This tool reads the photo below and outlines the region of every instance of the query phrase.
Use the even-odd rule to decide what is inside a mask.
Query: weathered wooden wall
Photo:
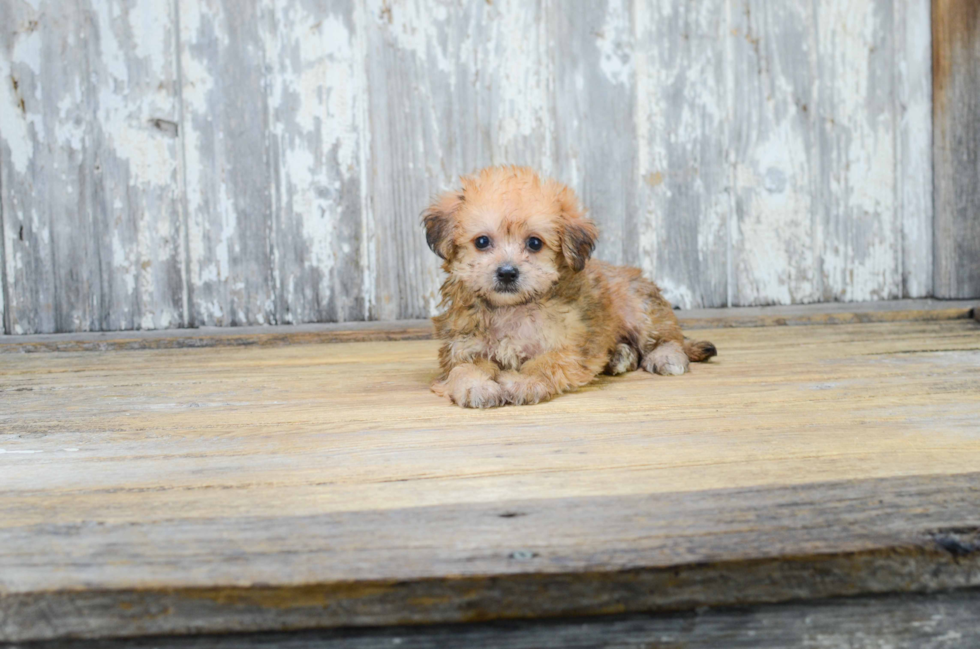
[[[976,297],[980,292],[980,191],[980,61],[980,3],[975,0],[933,0],[934,68],[935,117],[934,122],[935,190],[935,292],[938,297]]]
[[[492,163],[530,164],[575,186],[603,230],[599,256],[644,267],[682,307],[922,297],[933,293],[930,0],[716,0],[490,1],[288,0],[1,0],[0,5],[0,205],[5,331],[13,333],[422,317],[435,310],[439,270],[418,226],[418,214],[433,193],[454,183],[458,175]]]

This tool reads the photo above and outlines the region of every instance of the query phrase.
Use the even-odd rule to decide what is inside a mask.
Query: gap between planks
[[[0,338],[0,353],[61,352],[250,346],[276,346],[317,343],[422,340],[432,339],[432,329],[429,320],[398,320],[382,322],[356,322],[273,326],[215,327],[145,331],[121,331],[13,336]],[[696,309],[676,312],[684,329],[693,329],[871,323],[940,321],[973,318],[980,320],[979,300],[956,300],[918,299],[855,303],[825,303],[806,305]]]

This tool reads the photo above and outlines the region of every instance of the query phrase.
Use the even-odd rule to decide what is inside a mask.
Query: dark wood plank
[[[12,645],[11,649],[297,649],[472,649],[636,649],[640,647],[684,647],[688,649],[780,649],[795,647],[847,647],[851,649],[938,649],[980,646],[980,626],[975,622],[980,603],[980,590],[962,590],[924,595],[902,595],[830,599],[774,605],[708,609],[679,613],[446,625],[407,626],[384,628],[320,630],[288,633],[241,634],[217,636],[159,637],[120,640],[66,641]]]
[[[935,249],[934,294],[939,297],[980,297],[980,163],[980,4],[972,0],[933,0],[934,136],[935,228]]]
[[[930,590],[980,586],[980,473],[958,475],[861,480],[797,486],[646,495],[521,501],[337,513],[276,520],[241,515],[202,520],[175,518],[141,526],[114,523],[42,524],[0,530],[2,587],[0,598],[0,641],[297,629],[314,627],[390,625],[690,609],[706,606],[743,605],[834,596]],[[37,590],[41,573],[55,577],[49,585]]]

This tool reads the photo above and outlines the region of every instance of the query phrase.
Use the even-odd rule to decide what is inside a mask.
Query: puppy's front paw
[[[523,405],[536,404],[547,399],[552,396],[550,388],[540,379],[513,371],[505,371],[500,374],[498,378],[505,400],[509,403],[516,405]]]
[[[432,386],[433,392],[442,396],[447,396],[453,403],[465,408],[488,408],[500,406],[506,403],[501,386],[484,374],[456,367],[444,381],[436,381]]]
[[[643,358],[642,365],[644,370],[662,375],[680,375],[688,371],[689,365],[689,359],[681,346],[675,342],[667,342],[658,346],[649,354]]]

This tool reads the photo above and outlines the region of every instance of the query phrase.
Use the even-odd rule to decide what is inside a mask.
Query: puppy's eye
[[[480,236],[475,239],[474,244],[477,249],[482,250],[487,249],[490,245],[491,241],[489,237],[485,236]]]
[[[540,251],[543,246],[543,242],[539,238],[531,236],[527,241],[527,247],[531,250],[535,252]]]

